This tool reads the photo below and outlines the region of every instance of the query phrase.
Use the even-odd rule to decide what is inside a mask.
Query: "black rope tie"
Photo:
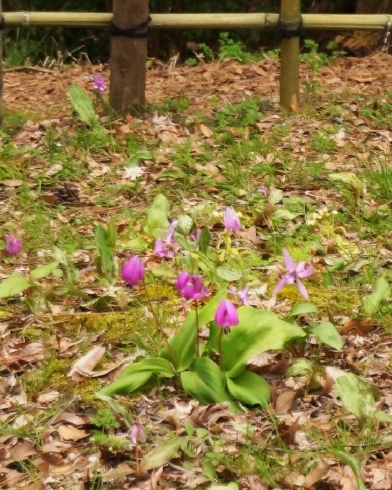
[[[0,31],[5,29],[5,24],[3,15],[1,15],[0,26]]]
[[[148,37],[148,26],[151,21],[150,15],[147,20],[131,28],[125,28],[125,29],[117,27],[112,21],[110,27],[110,34],[113,36],[122,36],[132,38],[143,38]]]
[[[277,26],[277,39],[279,43],[284,39],[289,39],[295,37],[303,37],[303,21],[301,16],[301,20],[298,22],[291,22],[293,23],[284,22],[279,18]]]

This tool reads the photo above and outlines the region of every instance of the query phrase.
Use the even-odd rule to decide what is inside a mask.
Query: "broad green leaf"
[[[145,160],[152,160],[153,158],[153,154],[149,151],[144,149],[141,150],[137,150],[134,154],[129,157],[125,164],[126,169],[127,168],[134,168],[139,166],[139,162]]]
[[[179,329],[176,334],[169,339],[169,343],[176,357],[174,360],[170,353],[166,346],[162,354],[165,359],[171,360],[176,369],[177,373],[183,371],[191,365],[196,355],[196,316],[195,311],[190,311],[187,316],[183,324]]]
[[[30,282],[33,283],[38,280],[44,278],[48,276],[59,266],[59,261],[55,261],[48,264],[43,265],[36,268],[30,272]]]
[[[264,310],[257,310],[251,307],[243,306],[238,309],[240,324],[232,328],[230,333],[222,342],[222,350],[224,366],[228,376],[233,378],[242,373],[246,366],[248,360],[252,357],[268,350],[279,350],[283,348],[287,342],[292,341],[297,338],[304,337],[306,334],[304,330],[296,326],[279,319],[274,313]]]
[[[307,328],[306,331],[313,334],[317,336],[320,341],[329,346],[337,350],[341,350],[344,344],[343,340],[340,334],[336,328],[332,323],[328,322],[323,322],[318,325],[313,327]]]
[[[13,272],[10,276],[0,283],[0,298],[8,298],[28,289],[33,285],[23,276],[17,272]]]
[[[391,289],[388,282],[384,277],[380,277],[376,282],[373,293],[362,298],[363,307],[367,315],[372,316],[377,312],[379,308],[382,301],[389,298],[391,294]]]
[[[361,474],[361,467],[359,461],[353,456],[343,451],[335,449],[332,449],[333,454],[341,461],[351,467],[356,477],[357,481],[357,490],[366,490],[366,487],[362,479]]]
[[[206,404],[211,403],[218,403],[231,400],[225,388],[225,377],[218,365],[208,358],[204,357],[195,359],[195,360],[192,366],[195,371],[185,371],[181,373],[181,380],[184,391],[201,402]]]
[[[364,418],[373,416],[375,407],[375,398],[379,398],[379,393],[377,387],[371,383],[351,373],[341,376],[336,380],[335,387],[335,391],[338,397],[340,398],[343,405],[347,410],[355,415],[359,420],[363,420]]]
[[[191,230],[193,225],[193,221],[191,217],[188,215],[182,215],[178,217],[178,223],[177,227],[184,235],[188,235],[189,234]]]
[[[211,236],[208,228],[204,227],[201,232],[198,242],[199,249],[202,253],[207,254],[208,247],[210,246],[211,238]]]
[[[182,440],[180,437],[174,437],[168,441],[163,441],[161,444],[145,454],[141,461],[140,465],[143,472],[159,467],[163,466],[169,462],[172,459],[177,456],[177,451],[181,444]]]
[[[301,358],[295,360],[287,370],[285,374],[288,378],[289,376],[296,377],[300,376],[308,378],[308,383],[310,383],[312,379],[314,372],[314,367],[311,361],[305,358]]]
[[[392,423],[392,416],[384,412],[380,411],[376,411],[375,413],[374,411],[374,416],[378,421],[383,422]]]
[[[247,405],[259,405],[263,408],[268,404],[270,397],[270,389],[268,383],[260,376],[255,373],[248,371],[244,371],[242,374],[234,378],[227,378],[227,385],[229,391],[234,398]]]
[[[314,304],[310,303],[306,303],[302,304],[298,304],[293,307],[290,312],[286,319],[287,320],[295,318],[295,317],[311,313],[317,313],[318,309],[317,308]]]
[[[118,269],[114,253],[115,253],[115,247],[117,235],[115,221],[112,219],[109,223],[107,229],[98,224],[95,230],[95,240],[99,253],[99,257],[96,258],[96,262],[100,273],[108,280],[111,281],[117,277]]]
[[[118,378],[112,383],[98,392],[107,396],[111,396],[118,393],[131,393],[147,382],[154,373],[170,378],[175,374],[171,365],[166,359],[160,358],[149,358],[125,367]]]
[[[273,214],[273,218],[275,219],[279,219],[283,220],[288,221],[294,220],[300,213],[292,213],[292,212],[288,210],[283,208],[278,208]]]
[[[163,230],[168,228],[170,223],[168,219],[169,207],[169,203],[166,197],[162,194],[158,194],[155,198],[151,206],[147,211],[147,224],[144,228],[144,231],[149,235],[154,238],[158,238],[161,234]]]
[[[364,185],[359,179],[355,173],[349,172],[340,172],[342,173],[331,174],[327,177],[331,180],[335,181],[339,181],[349,186],[353,192],[356,197],[358,197],[362,194]]]
[[[212,481],[216,480],[217,476],[215,466],[211,460],[206,458],[204,460],[203,458],[201,465],[203,472],[204,475]]]
[[[238,281],[242,276],[242,270],[235,269],[235,268],[227,264],[218,267],[216,270],[218,277],[228,282]]]
[[[92,101],[84,89],[78,85],[71,85],[69,89],[69,94],[72,107],[77,114],[80,119],[84,122],[90,126],[97,124],[98,118],[95,112],[93,103]]]

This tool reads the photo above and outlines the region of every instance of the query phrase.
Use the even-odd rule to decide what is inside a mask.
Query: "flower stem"
[[[223,330],[221,327],[219,337],[219,365],[222,372],[224,372],[223,360],[222,353],[222,342]]]
[[[200,357],[199,338],[199,324],[198,305],[197,300],[195,300],[195,306],[196,324],[196,357]]]
[[[176,356],[171,345],[170,345],[168,337],[162,326],[162,325],[156,314],[151,301],[146,285],[145,279],[143,279],[143,284],[146,297],[148,303],[152,314],[156,323],[165,342],[173,362],[177,365],[178,365],[178,361]]]
[[[135,456],[136,462],[136,469],[135,473],[137,477],[140,477],[142,473],[141,472],[139,458],[139,446],[140,445],[136,444],[136,452]]]

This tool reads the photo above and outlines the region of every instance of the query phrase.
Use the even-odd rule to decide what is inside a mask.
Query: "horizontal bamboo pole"
[[[276,26],[280,15],[267,13],[229,14],[210,13],[208,14],[152,14],[151,28],[172,29],[191,29],[195,28],[224,29],[251,28],[262,29]],[[112,13],[38,12],[5,12],[3,15],[6,28],[35,26],[46,27],[84,27],[107,28],[112,19]],[[392,15],[380,14],[362,15],[348,14],[303,14],[303,24],[306,29],[351,30],[382,30],[388,27],[392,22]]]

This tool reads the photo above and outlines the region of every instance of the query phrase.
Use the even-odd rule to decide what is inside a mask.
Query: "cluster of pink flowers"
[[[6,238],[5,249],[9,254],[14,255],[19,254],[22,248],[22,242],[20,238],[16,238],[12,233],[9,233]]]

